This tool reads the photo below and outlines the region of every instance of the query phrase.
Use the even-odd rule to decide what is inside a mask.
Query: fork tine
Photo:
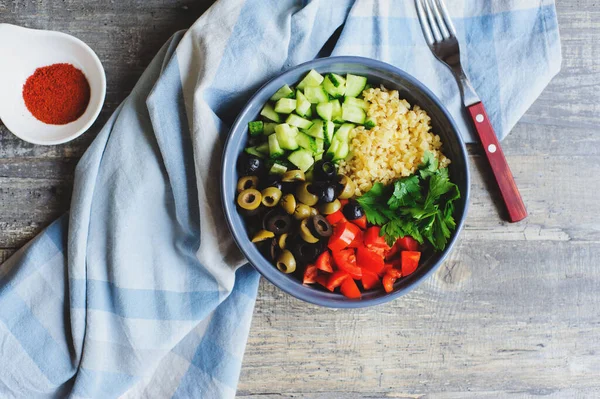
[[[444,39],[448,39],[451,35],[441,14],[436,0],[429,0],[436,21],[440,29],[442,35]]]
[[[444,2],[444,0],[434,0],[437,4],[443,18],[449,31],[455,36],[457,35],[456,30],[453,23],[447,8]]]
[[[424,36],[428,45],[433,45],[435,42],[433,35],[423,7],[422,0],[415,0],[415,4],[417,13]]]
[[[424,0],[425,6],[425,13],[426,11],[428,21],[435,39],[435,42],[441,42],[443,39],[442,35],[436,22],[430,4],[428,0]]]

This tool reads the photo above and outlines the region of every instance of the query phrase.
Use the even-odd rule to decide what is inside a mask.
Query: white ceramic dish
[[[104,103],[106,88],[105,72],[99,59],[90,47],[75,37],[59,32],[30,29],[8,24],[0,24],[0,53],[2,57],[0,64],[0,118],[6,127],[19,138],[34,144],[49,145],[61,144],[74,139],[86,131],[96,119]],[[37,120],[26,107],[22,94],[23,86],[26,80],[38,68],[56,63],[68,63],[83,71],[89,83],[91,91],[90,101],[84,114],[76,121],[63,125],[50,125]]]

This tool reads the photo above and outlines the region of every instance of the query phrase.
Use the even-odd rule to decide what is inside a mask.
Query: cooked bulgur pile
[[[400,98],[397,90],[388,91],[383,86],[379,88],[370,88],[363,92],[364,99],[368,102],[367,119],[371,119],[376,123],[375,127],[369,130],[362,126],[355,128],[353,132],[354,137],[351,141],[351,155],[345,160],[340,163],[339,172],[352,178],[357,186],[356,195],[360,195],[370,189],[375,182],[380,182],[386,185],[401,177],[412,175],[421,163],[425,151],[430,151],[439,161],[441,168],[446,166],[451,162],[441,151],[442,143],[439,136],[431,133],[430,118],[425,111],[416,105],[412,107],[406,100]]]

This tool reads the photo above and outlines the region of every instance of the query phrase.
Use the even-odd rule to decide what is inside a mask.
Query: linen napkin
[[[333,55],[360,55],[384,60],[409,72],[429,86],[448,105],[468,141],[472,137],[462,115],[455,79],[433,58],[422,37],[412,1],[334,0],[218,0],[187,32],[174,35],[159,52],[126,100],[118,108],[77,165],[70,213],[55,222],[0,267],[0,397],[186,397],[209,398],[234,397],[258,285],[258,275],[243,259],[232,241],[222,214],[218,187],[222,146],[232,120],[250,95],[265,81],[289,67],[322,55],[322,48],[339,27],[342,31],[333,47]],[[560,67],[560,45],[554,5],[550,0],[447,1],[459,34],[469,75],[486,106],[499,135],[503,138]]]

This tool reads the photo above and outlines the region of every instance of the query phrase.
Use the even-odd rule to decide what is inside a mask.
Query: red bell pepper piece
[[[339,202],[340,200],[341,208],[339,209],[343,209],[344,207],[349,201],[348,199],[340,199]]]
[[[367,220],[365,215],[364,215],[359,218],[351,221],[351,222],[355,224],[359,227],[364,230],[367,228]]]
[[[303,284],[312,284],[316,282],[316,278],[318,274],[318,270],[316,266],[314,265],[307,265],[304,272],[303,280]]]
[[[335,272],[329,277],[327,281],[326,288],[331,291],[338,287],[347,279],[351,279],[350,275],[344,271],[340,270]]]
[[[405,236],[398,239],[396,242],[402,250],[409,251],[418,251],[419,247],[419,243],[413,238],[409,236]]]
[[[356,253],[357,263],[361,268],[370,270],[380,275],[383,271],[384,265],[384,259],[381,255],[377,253],[372,251],[364,246],[359,246]]]
[[[327,250],[325,250],[317,259],[315,263],[315,265],[317,269],[328,273],[332,273],[333,271],[331,253]]]
[[[421,254],[420,252],[414,251],[401,251],[401,261],[402,275],[407,276],[413,273],[417,269]]]
[[[363,246],[363,241],[364,233],[361,229],[357,234],[355,238],[348,246],[348,248],[357,248],[361,246]]]
[[[382,282],[384,289],[387,293],[389,293],[393,291],[393,284],[398,279],[389,274],[385,274],[382,280]]]
[[[332,226],[342,222],[346,222],[347,221],[340,208],[340,210],[326,216],[326,219]]]
[[[356,257],[355,253],[353,249],[346,249],[339,251],[333,251],[332,254],[334,262],[338,269],[344,271],[349,274],[355,279],[360,279],[362,276],[362,270],[357,264]]]
[[[353,241],[360,230],[358,226],[346,221],[337,224],[334,228],[333,234],[330,238],[328,243],[328,247],[333,251],[339,251],[345,248]]]
[[[318,274],[315,280],[316,280],[316,282],[325,288],[331,291],[333,291],[333,289],[329,289],[328,286],[329,276],[325,274]]]
[[[370,270],[366,269],[363,269],[362,272],[363,273],[361,281],[365,290],[368,290],[376,287],[380,285],[381,284],[379,276],[375,273]]]
[[[365,246],[373,251],[380,253],[382,256],[391,249],[387,244],[384,237],[380,236],[380,232],[381,228],[378,226],[372,226],[365,231],[364,236],[364,242]]]
[[[361,298],[361,293],[358,287],[354,281],[354,280],[350,278],[346,278],[341,285],[340,290],[343,295],[349,298],[353,299],[357,299]]]

